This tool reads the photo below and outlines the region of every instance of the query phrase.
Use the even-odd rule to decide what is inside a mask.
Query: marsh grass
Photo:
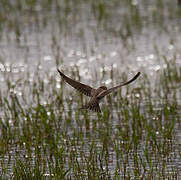
[[[5,179],[133,179],[178,179],[180,175],[180,168],[179,164],[181,157],[179,134],[181,124],[180,107],[181,91],[180,87],[181,69],[176,62],[177,56],[162,56],[156,43],[153,50],[159,61],[163,61],[165,66],[156,73],[156,79],[151,79],[147,72],[142,72],[140,77],[134,84],[125,87],[105,98],[101,106],[102,114],[78,109],[88,102],[88,98],[76,92],[63,82],[56,80],[57,72],[42,69],[41,63],[37,63],[32,73],[31,67],[24,68],[26,73],[22,70],[17,72],[18,67],[10,63],[9,64],[0,56],[1,83],[0,96],[0,178]],[[95,46],[104,46],[110,36],[120,40],[129,53],[135,50],[137,43],[135,36],[147,28],[157,28],[158,32],[169,32],[170,27],[166,23],[168,19],[173,19],[175,15],[180,14],[180,7],[176,10],[171,6],[172,2],[160,0],[152,4],[149,9],[146,1],[142,1],[141,4],[133,4],[137,1],[104,1],[100,0],[94,1],[84,1],[80,0],[72,1],[63,0],[59,1],[7,1],[0,1],[0,39],[5,38],[8,43],[14,42],[17,47],[25,47],[27,54],[23,60],[27,62],[29,49],[34,48],[28,45],[29,36],[34,33],[41,34],[43,29],[49,28],[51,53],[55,60],[56,67],[62,67],[66,59],[63,47],[69,42],[76,37],[76,46],[80,43],[84,53],[94,56],[96,52]],[[91,85],[96,84],[107,79],[112,79],[110,87],[128,79],[126,74],[120,74],[119,69],[113,69],[113,65],[106,71],[107,64],[102,63],[99,68],[92,73],[96,80],[88,80]],[[80,81],[83,81],[79,66],[74,64],[71,68],[64,68],[66,74]],[[88,33],[92,34],[93,42],[86,37]],[[43,45],[37,40],[37,48]],[[125,11],[119,11],[120,7],[124,7]],[[62,36],[64,40],[63,44],[60,43]]]
[[[31,82],[27,81],[29,75],[25,78],[18,79],[19,84],[22,84],[21,89],[21,94],[18,93],[16,85],[10,81],[12,72],[5,74],[5,89],[0,91],[1,96],[0,141],[0,155],[1,169],[0,173],[3,178],[9,178],[18,179],[22,177],[29,179],[46,179],[73,178],[77,179],[84,178],[107,179],[112,178],[116,179],[133,177],[137,178],[144,177],[150,178],[163,177],[172,178],[178,176],[179,168],[174,158],[179,156],[179,147],[176,136],[175,126],[180,123],[179,106],[179,102],[176,97],[180,89],[179,80],[181,77],[180,70],[173,61],[157,76],[157,86],[151,87],[151,84],[144,74],[136,81],[135,86],[126,86],[126,97],[120,91],[105,99],[104,104],[109,104],[109,107],[104,105],[102,114],[98,114],[86,111],[81,111],[76,107],[81,107],[85,98],[75,92],[66,85],[61,83],[60,89],[55,88],[56,83],[51,76],[46,84],[38,72],[35,72],[37,81]],[[74,68],[70,74],[76,73],[79,78],[79,68]],[[162,97],[159,92],[164,92]],[[30,89],[27,94],[26,89]],[[111,73],[106,75],[113,76]]]
[[[78,0],[69,2],[65,0],[55,1],[25,1],[23,2],[6,0],[8,1],[0,1],[1,8],[0,17],[1,26],[0,24],[0,37],[3,37],[3,30],[6,29],[11,32],[11,31],[15,34],[15,38],[17,45],[21,45],[22,41],[21,42],[22,35],[26,39],[26,33],[23,34],[25,28],[29,34],[33,33],[34,29],[38,32],[41,32],[41,29],[51,26],[57,29],[57,31],[65,37],[79,37],[84,45],[87,46],[84,42],[86,34],[85,33],[85,29],[91,28],[96,42],[101,39],[97,36],[97,30],[105,36],[105,32],[119,37],[122,43],[129,46],[130,38],[133,41],[135,35],[141,32],[144,28],[148,26],[152,28],[156,27],[162,31],[168,31],[169,27],[166,26],[165,21],[174,19],[180,13],[180,8],[175,8],[175,3],[161,0],[155,2],[151,2],[139,1],[141,2],[124,0],[122,1],[110,1],[108,2],[100,0],[96,1],[86,1]],[[122,6],[126,10],[119,11]],[[83,27],[78,25],[81,20]],[[93,21],[96,25],[89,26]],[[11,39],[8,33],[6,38]],[[52,34],[56,33],[55,32],[52,27]],[[59,40],[55,36],[55,41]],[[57,23],[58,27],[54,25]]]

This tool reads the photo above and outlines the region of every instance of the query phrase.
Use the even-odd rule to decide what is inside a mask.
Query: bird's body
[[[97,97],[102,94],[102,93],[107,91],[107,87],[103,86],[102,86],[98,88],[97,88],[95,92],[94,90],[93,97]]]
[[[103,93],[107,91],[107,87],[103,86],[100,87],[93,91],[92,96],[88,104],[81,109],[88,109],[92,110],[96,112],[101,112],[101,110],[99,106],[99,103],[101,99],[99,99],[99,96]]]
[[[101,112],[101,110],[99,104],[100,100],[115,90],[120,87],[128,84],[132,82],[137,79],[137,78],[140,74],[140,72],[137,73],[132,79],[127,82],[121,84],[112,88],[108,89],[107,88],[106,86],[102,86],[96,89],[93,88],[87,85],[81,83],[70,78],[65,75],[58,69],[57,70],[63,79],[70,85],[76,89],[81,92],[85,95],[90,96],[91,98],[88,104],[82,107],[84,108],[81,109],[88,109],[92,110],[96,112]]]

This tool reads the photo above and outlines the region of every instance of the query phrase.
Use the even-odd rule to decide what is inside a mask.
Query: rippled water
[[[125,35],[127,32],[126,25],[128,26],[123,18],[128,16],[130,9],[126,11],[127,5],[121,7],[124,3],[118,3],[117,7],[113,2],[107,5],[113,8],[110,11],[110,19],[107,20],[105,29],[99,28],[97,20],[93,15],[88,3],[82,4],[82,12],[78,13],[74,20],[73,18],[74,12],[70,13],[67,20],[67,25],[71,29],[66,29],[66,27],[59,27],[58,17],[56,21],[56,16],[61,17],[53,6],[51,11],[46,11],[45,13],[46,8],[39,5],[35,6],[34,11],[29,12],[26,6],[23,10],[16,14],[15,22],[20,30],[18,38],[15,29],[17,28],[11,28],[14,30],[10,30],[5,26],[1,31],[0,51],[1,59],[7,63],[14,63],[17,68],[14,67],[13,72],[18,74],[18,67],[25,63],[32,69],[40,63],[40,69],[50,69],[51,71],[55,71],[55,61],[57,57],[60,62],[60,67],[62,67],[62,59],[67,66],[72,66],[75,64],[83,68],[87,67],[88,72],[92,67],[97,68],[99,64],[104,64],[107,66],[113,64],[119,68],[123,72],[128,68],[132,71],[143,70],[151,74],[164,68],[166,66],[159,60],[162,55],[172,58],[172,56],[176,54],[176,59],[180,64],[180,55],[179,51],[181,42],[180,35],[180,24],[179,17],[173,17],[177,15],[178,6],[176,2],[172,3],[165,1],[161,7],[157,6],[160,5],[154,1],[147,3],[143,1],[132,1],[133,10],[138,10],[140,18],[143,22],[139,26],[139,19],[134,21],[138,25],[132,24],[130,26],[132,34],[129,36],[125,36],[125,42],[118,36],[119,28],[125,30]],[[47,17],[45,27],[43,27],[41,19]],[[154,14],[159,12],[158,17],[154,19]],[[160,27],[158,26],[160,19],[163,20]],[[37,24],[35,20],[36,17],[40,19]],[[82,72],[83,76],[86,72]],[[82,13],[85,15],[82,18]],[[71,22],[74,26],[71,26]],[[63,32],[60,32],[61,28]],[[97,27],[97,33],[95,31]],[[114,7],[115,9],[111,11]]]

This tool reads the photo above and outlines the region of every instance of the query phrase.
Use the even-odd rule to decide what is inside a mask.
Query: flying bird
[[[109,89],[108,90],[106,86],[100,86],[99,88],[95,89],[89,86],[72,79],[63,74],[58,68],[57,70],[62,78],[70,85],[85,95],[91,97],[91,98],[88,104],[82,107],[81,109],[89,109],[96,112],[101,112],[101,110],[99,104],[100,100],[104,98],[107,95],[111,93],[119,88],[128,84],[129,84],[137,79],[140,74],[140,72],[137,73],[133,78],[126,82],[120,84],[120,85],[113,87]]]

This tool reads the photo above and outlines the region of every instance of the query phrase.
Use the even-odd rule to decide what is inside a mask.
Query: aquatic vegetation
[[[4,90],[1,89],[0,103],[1,107],[0,132],[0,148],[1,176],[18,178],[22,177],[33,178],[43,178],[47,177],[58,178],[86,178],[118,178],[141,177],[177,177],[179,169],[175,157],[179,158],[179,148],[176,129],[180,126],[179,102],[177,96],[180,89],[177,79],[181,78],[181,74],[173,60],[169,68],[164,69],[157,78],[158,84],[151,88],[151,84],[144,74],[133,86],[126,87],[126,96],[121,92],[113,93],[113,97],[108,97],[105,101],[111,105],[103,107],[103,113],[99,114],[86,111],[80,111],[79,108],[82,104],[81,94],[77,97],[73,94],[73,90],[67,88],[60,82],[60,88],[56,88],[56,81],[55,74],[51,76],[47,76],[47,81],[43,78],[39,72],[35,72],[36,81],[27,81],[30,77],[29,71],[26,78],[10,81],[11,77],[12,71],[8,75],[4,74]],[[176,97],[171,99],[165,97],[165,93],[167,96]],[[163,78],[168,82],[166,88]],[[76,73],[80,74],[78,68]],[[166,77],[169,73],[170,78]],[[164,95],[160,96],[161,91]],[[173,82],[175,85],[173,89]]]
[[[178,179],[180,175],[180,165],[181,155],[180,144],[181,116],[180,112],[181,102],[181,95],[180,38],[180,17],[180,7],[176,8],[177,4],[167,0],[151,1],[153,2],[120,0],[104,1],[100,0],[50,1],[45,0],[35,1],[1,0],[0,5],[0,115],[0,178],[5,179],[62,179],[128,179],[132,178],[139,179]],[[141,71],[141,76],[136,82],[119,90],[106,97],[101,105],[102,114],[79,109],[90,100],[65,85],[59,76],[57,68],[61,69],[68,76],[94,87],[99,87],[102,83],[108,87],[112,87],[128,80],[134,76],[136,72]]]

